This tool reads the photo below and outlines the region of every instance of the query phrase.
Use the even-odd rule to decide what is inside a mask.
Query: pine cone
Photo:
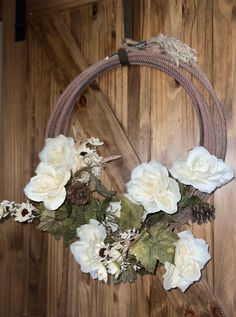
[[[76,205],[84,205],[89,201],[90,197],[90,191],[87,185],[80,183],[82,182],[77,181],[73,183],[72,184],[68,189],[67,192],[67,198],[71,204]]]
[[[198,204],[192,207],[191,210],[191,221],[200,225],[205,223],[213,221],[215,218],[215,210],[214,206],[206,202],[207,203]]]

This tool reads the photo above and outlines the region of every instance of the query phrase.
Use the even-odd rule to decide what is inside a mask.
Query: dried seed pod
[[[87,185],[82,183],[78,181],[77,181],[73,183],[72,184],[68,189],[67,192],[67,198],[71,204],[76,205],[84,205],[89,201],[90,197],[90,191]]]
[[[191,208],[191,221],[200,225],[205,223],[213,221],[215,218],[215,210],[214,206],[206,202],[206,203],[197,204]]]

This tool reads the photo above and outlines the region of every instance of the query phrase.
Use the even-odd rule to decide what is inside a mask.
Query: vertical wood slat
[[[228,144],[226,160],[236,170],[236,113],[236,95],[235,91],[236,83],[236,45],[235,41],[236,35],[236,1],[217,0],[213,2],[213,40],[214,50],[213,55],[214,87],[219,98],[224,106],[224,110],[227,124]],[[214,239],[215,243],[214,254],[214,291],[216,295],[223,304],[228,316],[235,316],[236,280],[236,259],[235,255],[236,245],[235,235],[236,231],[236,215],[235,211],[236,199],[235,193],[236,189],[236,182],[235,179],[231,183],[225,186],[214,194],[217,216],[214,223]]]
[[[24,111],[25,91],[26,67],[26,48],[25,43],[20,43],[16,45],[14,42],[14,1],[10,1],[4,3],[3,11],[4,19],[4,33],[3,56],[4,60],[3,69],[3,74],[7,74],[11,76],[11,80],[3,81],[3,102],[1,122],[1,135],[3,142],[1,142],[1,152],[5,154],[1,161],[1,198],[17,199],[21,199],[22,195],[19,192],[19,186],[23,186],[24,172],[22,168],[22,152],[18,157],[18,150],[19,152],[28,145],[20,138],[26,136],[26,130],[21,126],[24,119],[25,109]],[[22,252],[24,229],[21,227],[15,228],[15,223],[9,222],[0,226],[0,237],[1,279],[1,286],[4,291],[0,304],[0,315],[21,315],[23,310],[23,287],[25,275],[24,266],[24,256]],[[18,305],[12,305],[11,298],[18,298]],[[19,132],[19,139],[14,138]],[[14,116],[10,116],[12,112],[16,112]],[[11,187],[11,193],[7,190]],[[13,76],[15,70],[17,74]],[[8,286],[15,285],[14,288]],[[14,81],[14,89],[12,84]]]
[[[188,1],[184,2],[182,10],[182,17],[184,29],[183,30],[183,38],[185,42],[187,42],[199,52],[198,57],[198,64],[212,83],[213,81],[213,70],[212,66],[213,48],[212,38],[213,30],[213,1],[205,0],[203,1],[190,2]],[[189,149],[198,143],[199,139],[198,123],[194,111],[189,107],[189,103],[187,100],[185,104],[185,109],[183,109],[183,115],[188,118],[185,122],[185,126],[182,126],[183,136],[185,135],[184,131],[187,131],[186,136],[188,139],[188,145]],[[211,254],[214,254],[213,223],[210,223],[206,225],[193,225],[193,233],[199,238],[207,240]],[[213,273],[214,269],[212,260],[207,265],[204,274],[213,289]],[[209,103],[209,98],[200,85],[196,83],[201,92]],[[212,203],[213,201],[213,197],[211,197]]]
[[[15,1],[11,0],[3,2],[3,21],[4,25],[3,44],[3,72],[4,76],[3,87],[3,106],[1,126],[2,133],[1,152],[2,158],[1,163],[1,199],[7,199],[11,200],[22,201],[23,197],[23,189],[31,173],[29,168],[31,159],[31,145],[28,136],[29,127],[28,116],[29,108],[27,102],[26,88],[27,80],[27,49],[26,42],[15,42]],[[26,227],[22,226],[17,226],[14,221],[10,221],[0,226],[1,256],[1,266],[0,275],[2,291],[0,306],[0,316],[23,316],[28,310],[27,305],[31,305],[26,294],[28,294],[29,287],[36,296],[34,283],[35,273],[33,270],[34,260],[34,255],[40,252],[41,243],[35,246],[37,251],[29,249],[37,239],[37,232],[31,240],[30,238],[31,226]],[[44,267],[36,265],[36,270]],[[45,277],[41,271],[40,278]],[[44,296],[38,299],[44,301]]]

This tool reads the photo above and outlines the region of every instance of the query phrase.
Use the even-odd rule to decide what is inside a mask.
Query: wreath
[[[195,238],[190,231],[177,232],[177,228],[190,221],[194,223],[203,224],[214,219],[215,215],[214,206],[207,202],[210,193],[230,181],[234,176],[234,170],[224,162],[226,150],[226,128],[222,108],[208,79],[196,66],[196,51],[176,39],[160,34],[150,40],[141,42],[124,41],[118,51],[88,68],[69,85],[61,96],[48,122],[45,145],[39,155],[40,162],[34,175],[24,189],[29,201],[21,203],[5,200],[0,203],[0,220],[13,216],[16,222],[30,223],[37,218],[37,229],[53,234],[56,239],[63,238],[65,245],[69,245],[76,262],[80,264],[81,272],[90,273],[91,277],[108,283],[134,282],[138,274],[154,274],[159,265],[165,265],[165,273],[163,277],[165,290],[178,287],[184,292],[192,283],[200,279],[202,270],[211,257],[208,251],[208,246],[204,240]],[[82,142],[75,142],[73,138],[65,136],[67,131],[69,119],[78,95],[101,74],[115,67],[128,65],[144,65],[157,68],[174,78],[188,93],[196,110],[200,129],[200,145],[192,149],[184,161],[175,161],[169,170],[160,162],[156,160],[141,164],[134,168],[127,186],[127,192],[121,196],[105,187],[101,180],[101,174],[108,163],[121,158],[119,154],[104,158],[99,155],[98,148],[104,145],[98,138],[92,137]],[[211,100],[211,109],[189,75],[196,78],[206,90]]]

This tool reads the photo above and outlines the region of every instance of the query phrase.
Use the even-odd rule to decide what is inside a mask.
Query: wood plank
[[[81,6],[89,5],[95,3],[99,1],[101,2],[103,0],[52,0],[28,0],[27,3],[27,11],[28,11],[30,15],[36,13],[45,14],[45,12],[69,10],[74,9]]]
[[[45,128],[51,109],[59,96],[62,89],[58,84],[55,75],[53,74],[51,64],[41,46],[41,44],[34,35],[34,34],[29,28],[28,33],[28,82],[27,86],[28,94],[27,93],[29,109],[28,114],[29,134],[28,138],[31,144],[31,177],[35,172],[35,168],[39,162],[38,155],[44,144]],[[64,250],[63,244],[59,242],[52,248],[51,245],[55,242],[54,238],[37,230],[36,228],[32,228],[31,236],[28,247],[31,253],[35,254],[34,259],[34,266],[29,269],[29,281],[35,281],[34,290],[34,300],[27,300],[25,306],[25,312],[26,316],[52,316],[51,311],[57,306],[58,284],[60,280],[60,272],[62,265],[63,258],[62,254]],[[25,294],[28,298],[32,298],[32,286],[25,289]],[[31,242],[32,237],[37,237],[37,241]]]
[[[25,126],[22,130],[22,123],[24,119],[25,86],[26,74],[26,58],[25,60],[26,47],[25,43],[21,43],[17,46],[14,42],[14,1],[4,1],[4,31],[3,56],[4,60],[3,67],[4,78],[3,83],[3,100],[1,122],[1,164],[0,168],[1,182],[1,201],[3,198],[14,199],[22,199],[22,193],[19,192],[19,186],[23,186],[25,177],[23,170],[19,168],[22,163],[23,149],[27,148]],[[1,286],[4,290],[0,295],[0,315],[5,316],[20,316],[23,311],[23,303],[24,281],[26,277],[26,272],[24,268],[24,260],[25,256],[22,251],[24,247],[23,239],[24,229],[10,220],[8,223],[1,224],[0,228],[1,242],[0,272]],[[17,304],[12,306],[12,298],[17,298]],[[14,77],[13,70],[17,72]],[[28,160],[26,157],[26,166],[27,164]],[[14,127],[14,130],[8,127]],[[14,285],[14,288],[9,286]],[[14,94],[12,93],[14,88]]]
[[[213,67],[212,63],[213,51],[213,44],[211,40],[213,29],[213,1],[206,0],[202,1],[190,2],[185,2],[182,9],[182,16],[184,28],[183,40],[198,51],[198,64],[200,68],[207,76],[213,84]],[[193,108],[189,100],[183,96],[184,102],[183,117],[185,118],[182,127],[182,138],[186,133],[187,144],[187,148],[190,149],[198,144],[199,140],[199,131],[197,119]],[[207,241],[212,255],[214,254],[213,223],[208,223],[210,224],[198,226],[196,223],[193,227],[193,231],[196,236]],[[213,281],[214,261],[210,261],[207,265],[204,273],[207,278],[209,284],[213,289]],[[195,81],[194,81],[198,88],[211,106],[209,97],[201,86]],[[214,198],[212,194],[211,200],[212,204]],[[182,152],[186,154],[186,151]]]
[[[226,117],[228,137],[228,145],[226,161],[233,166],[236,172],[236,128],[236,95],[235,91],[236,79],[236,44],[234,39],[236,38],[236,0],[230,1],[213,1],[213,24],[214,32],[213,36],[214,50],[213,54],[214,80],[214,87],[224,107]],[[214,254],[214,292],[223,304],[228,316],[235,316],[236,280],[236,259],[235,255],[236,243],[235,237],[236,231],[236,216],[235,211],[236,198],[235,194],[236,188],[236,182],[235,180],[221,189],[215,192],[215,203],[217,216],[214,223],[214,239],[215,243]]]
[[[23,189],[31,175],[31,139],[29,135],[31,120],[30,120],[31,107],[27,102],[26,86],[27,82],[27,42],[15,42],[15,1],[11,0],[3,2],[3,13],[4,27],[3,60],[4,58],[3,69],[4,76],[3,85],[3,105],[1,123],[1,185],[1,200],[6,199],[18,201],[24,201]],[[24,316],[28,315],[29,307],[34,307],[34,316],[38,316],[37,311],[41,312],[43,315],[47,306],[41,307],[41,302],[46,302],[46,291],[41,291],[44,289],[43,285],[46,281],[46,277],[45,262],[46,258],[45,254],[46,248],[41,248],[43,239],[41,241],[41,234],[30,225],[24,226],[18,224],[12,220],[0,225],[1,241],[1,250],[0,273],[1,285],[4,289],[0,296],[0,316]],[[27,300],[34,297],[34,300]]]
[[[182,119],[184,110],[186,106],[182,94],[182,89],[176,84],[175,80],[163,73],[155,70],[151,70],[150,86],[151,106],[150,112],[151,116],[150,120],[152,141],[151,142],[151,157],[160,161],[169,167],[174,159],[178,159],[183,150],[187,145],[186,140],[182,135],[182,131],[184,123]],[[149,38],[161,32],[165,34],[175,36],[181,39],[182,35],[182,5],[181,1],[169,1],[157,2],[149,1],[149,7],[146,11],[146,4],[143,0],[144,9],[147,17],[141,22],[139,27],[143,26],[146,33],[150,31]],[[153,279],[151,294],[152,294],[150,303],[152,316],[184,316],[185,305],[189,302],[176,290],[166,293],[163,289],[162,283],[159,283]],[[175,302],[176,293],[179,296],[178,303]],[[160,271],[159,273],[160,282],[162,281]],[[159,304],[159,295],[160,297],[161,306]],[[144,16],[141,12],[141,17]]]

